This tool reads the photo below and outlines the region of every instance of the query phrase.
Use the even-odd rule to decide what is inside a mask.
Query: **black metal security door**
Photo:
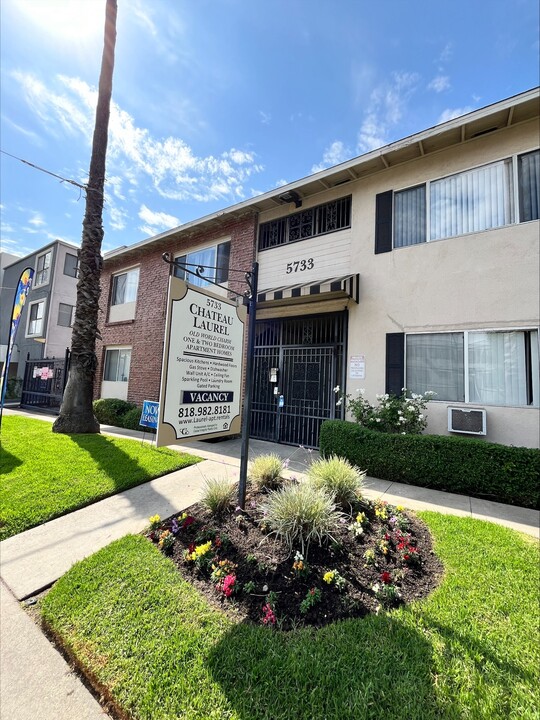
[[[30,360],[26,362],[21,401],[21,407],[30,408],[45,408],[57,411],[60,407],[67,378],[67,372],[69,364],[69,350],[64,358],[53,358],[37,360]]]
[[[336,398],[333,388],[337,385],[344,385],[342,380],[345,339],[346,313],[259,322],[255,348],[255,365],[251,431],[252,437],[289,444],[318,447],[320,426],[324,420],[336,417]],[[273,368],[277,370],[276,382],[271,379]]]

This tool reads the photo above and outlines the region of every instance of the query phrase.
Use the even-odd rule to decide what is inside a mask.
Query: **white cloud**
[[[346,147],[342,141],[335,140],[324,152],[323,159],[319,164],[312,166],[311,171],[312,173],[316,173],[329,167],[336,165],[349,159],[353,153]]]
[[[446,43],[446,44],[439,56],[438,61],[444,63],[448,62],[451,58],[453,53],[453,43],[450,41]]]
[[[420,79],[416,73],[401,72],[393,75],[391,82],[382,85],[372,91],[369,101],[367,111],[359,132],[358,141],[358,152],[367,152],[387,144],[390,131],[401,121],[407,103],[417,87]]]
[[[448,76],[438,75],[428,84],[428,89],[439,93],[450,88],[450,81]]]
[[[27,222],[37,228],[46,225],[46,223],[41,215],[41,214],[36,212],[33,215]]]
[[[43,140],[36,133],[25,128],[19,125],[6,116],[2,114],[2,121],[6,124],[10,126],[18,132],[38,146],[43,146]]]
[[[109,205],[107,209],[109,214],[110,220],[110,225],[112,229],[117,230],[121,230],[125,229],[126,225],[127,213],[123,210],[117,207]]]
[[[256,162],[255,154],[233,148],[215,156],[198,157],[182,139],[177,137],[154,138],[148,129],[137,127],[133,118],[113,101],[110,116],[108,162],[114,173],[108,180],[115,187],[114,177],[129,174],[128,183],[137,186],[142,176],[150,180],[156,191],[168,199],[205,201],[223,199],[237,199],[245,196],[243,185],[251,176],[262,171],[263,166]],[[83,134],[89,144],[92,136],[97,92],[80,79],[61,76],[56,77],[57,89],[47,87],[32,75],[17,72],[16,77],[29,103],[48,131],[59,136],[63,133],[74,135]]]
[[[141,220],[145,223],[145,232],[148,228],[152,228],[151,234],[155,234],[159,230],[166,230],[178,227],[181,223],[177,217],[163,212],[158,212],[150,210],[144,203],[140,208],[138,215]]]
[[[443,111],[437,120],[437,124],[443,123],[450,120],[461,116],[473,111],[475,109],[470,106],[466,106],[462,108],[453,108],[455,109],[448,108]]]
[[[275,183],[275,187],[278,188],[288,184],[289,181],[285,179],[281,178],[283,179],[278,179]]]
[[[271,120],[271,114],[260,110],[259,113],[260,119],[262,124],[270,124]]]

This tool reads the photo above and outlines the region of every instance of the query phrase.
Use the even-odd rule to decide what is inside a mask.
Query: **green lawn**
[[[53,433],[50,422],[9,415],[2,419],[0,461],[0,539],[4,539],[51,519],[175,470],[189,466],[201,459],[162,448],[157,449],[148,444],[133,440],[99,435],[63,435]]]
[[[442,585],[428,598],[410,606],[364,619],[340,622],[317,631],[302,629],[284,635],[261,626],[233,623],[211,608],[192,586],[181,579],[171,562],[142,536],[127,536],[73,567],[41,602],[42,616],[68,649],[131,718],[153,720],[354,720],[387,718],[409,720],[468,718],[537,720],[540,655],[538,644],[538,543],[492,523],[425,512],[420,514],[434,534],[436,550],[447,569]]]

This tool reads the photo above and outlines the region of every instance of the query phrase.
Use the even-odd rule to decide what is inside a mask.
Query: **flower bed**
[[[169,555],[181,574],[215,605],[239,619],[248,618],[255,623],[287,631],[304,624],[319,627],[340,619],[360,617],[424,597],[436,586],[442,573],[442,566],[433,551],[430,533],[422,521],[403,509],[383,502],[360,501],[347,512],[343,512],[332,540],[321,546],[311,543],[308,553],[293,552],[270,533],[263,509],[267,492],[250,492],[247,497],[246,512],[232,511],[217,517],[201,504],[192,505],[184,514],[162,521],[154,516],[145,535],[165,553]]]

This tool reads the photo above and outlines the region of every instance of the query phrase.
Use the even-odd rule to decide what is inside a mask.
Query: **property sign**
[[[350,356],[350,368],[349,375],[350,379],[365,379],[365,355],[360,355],[356,356]]]
[[[159,417],[156,446],[180,443],[189,438],[207,438],[240,433],[243,365],[244,327],[247,313],[245,307],[202,288],[194,287],[172,275],[170,280]]]
[[[142,411],[139,423],[142,426],[156,429],[158,424],[159,406],[159,402],[144,400],[143,405]]]

